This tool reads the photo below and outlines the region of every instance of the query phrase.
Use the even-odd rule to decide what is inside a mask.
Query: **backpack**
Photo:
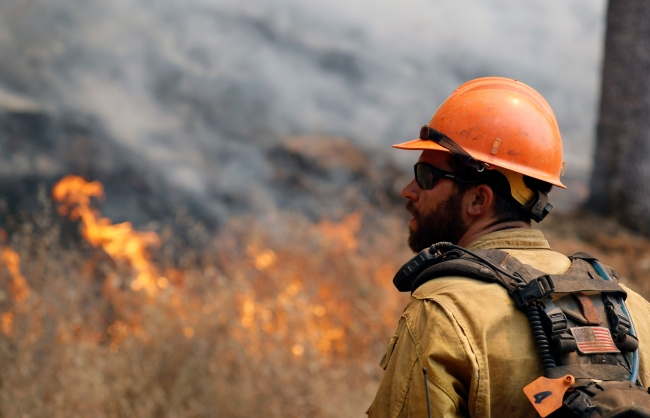
[[[398,290],[414,292],[422,284],[439,277],[460,276],[499,284],[507,290],[516,307],[527,315],[544,369],[544,375],[524,388],[526,395],[541,417],[630,418],[650,418],[650,394],[643,387],[638,378],[638,342],[632,321],[624,302],[627,293],[618,285],[618,278],[614,269],[603,265],[592,255],[582,252],[570,255],[571,266],[565,274],[549,275],[521,262],[506,252],[496,249],[471,251],[443,241],[422,251],[399,270],[393,281]]]

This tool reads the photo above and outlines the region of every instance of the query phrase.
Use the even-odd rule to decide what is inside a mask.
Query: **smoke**
[[[111,141],[133,161],[134,170],[154,170],[163,183],[201,202],[208,216],[223,220],[234,212],[255,206],[287,205],[286,184],[276,182],[277,160],[267,158],[288,138],[301,135],[348,138],[381,161],[392,160],[405,170],[415,158],[410,153],[390,152],[388,145],[412,138],[454,87],[475,76],[498,75],[516,78],[538,89],[555,109],[564,137],[569,172],[583,178],[590,169],[605,7],[605,0],[573,0],[564,2],[487,0],[441,1],[314,0],[310,1],[160,0],[75,1],[71,0],[11,0],[0,3],[0,88],[27,96],[56,118],[71,114],[85,115],[101,126],[101,141]]]

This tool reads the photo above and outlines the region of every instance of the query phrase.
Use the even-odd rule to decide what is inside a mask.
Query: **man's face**
[[[462,217],[462,196],[458,191],[455,181],[448,179],[439,179],[431,190],[421,190],[414,178],[402,191],[402,195],[407,199],[406,210],[413,216],[409,221],[409,235],[408,242],[409,246],[415,253],[438,242],[445,241],[457,244],[467,229]],[[448,163],[451,156],[444,152],[424,150],[418,161],[423,162],[447,171],[453,171]]]

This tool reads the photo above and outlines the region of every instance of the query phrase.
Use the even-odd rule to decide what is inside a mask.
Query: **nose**
[[[412,180],[412,181],[403,188],[402,193],[401,193],[403,197],[410,201],[417,201],[419,198],[420,189],[415,179]]]

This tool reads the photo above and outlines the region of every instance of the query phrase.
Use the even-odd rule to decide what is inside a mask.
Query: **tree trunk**
[[[650,0],[610,0],[608,5],[607,26],[600,107],[594,165],[590,183],[591,193],[586,204],[587,208],[616,218],[623,224],[650,236]]]

